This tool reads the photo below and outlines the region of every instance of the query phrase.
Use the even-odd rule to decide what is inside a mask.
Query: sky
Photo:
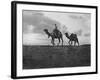
[[[91,34],[90,36],[91,28],[91,14],[87,13],[79,13],[71,12],[73,13],[69,12],[62,12],[42,11],[23,10],[22,18],[22,22],[23,36],[23,45],[51,45],[51,38],[48,38],[48,37],[43,30],[46,29],[48,29],[49,32],[52,32],[55,27],[54,24],[57,24],[59,30],[62,32],[64,41],[64,45],[68,45],[68,40],[63,33],[68,32],[70,36],[71,33],[73,33],[77,34],[79,41],[80,44],[90,44],[90,38]],[[59,42],[56,39],[55,43]]]

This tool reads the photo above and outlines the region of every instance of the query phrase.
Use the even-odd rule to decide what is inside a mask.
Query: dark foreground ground
[[[23,46],[23,69],[33,69],[46,68],[50,68],[65,67],[73,67],[86,66],[90,66],[91,62],[90,61],[90,45],[80,45],[82,46],[77,47],[79,46],[68,46],[60,47],[62,46],[57,47],[49,46]]]

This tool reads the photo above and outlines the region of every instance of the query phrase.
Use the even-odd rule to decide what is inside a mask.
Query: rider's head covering
[[[55,23],[55,28],[57,28],[57,25]]]

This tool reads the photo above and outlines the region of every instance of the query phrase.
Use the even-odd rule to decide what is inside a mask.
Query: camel
[[[56,36],[54,32],[51,33],[47,30],[49,29],[44,29],[44,32],[48,35],[48,39],[50,36],[52,40],[51,39],[51,43],[52,43],[54,47],[55,43],[54,44],[55,39],[58,39],[59,40],[58,45],[60,44],[60,40],[62,40],[62,47],[63,45],[63,36],[61,32],[59,30]]]
[[[76,34],[71,33],[71,35],[69,35],[66,31],[65,36],[69,39],[68,44],[71,45],[72,45],[73,41],[74,43],[74,47],[76,44],[77,43],[79,47],[79,42]]]

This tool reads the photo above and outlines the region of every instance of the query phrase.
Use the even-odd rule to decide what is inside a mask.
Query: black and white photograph
[[[22,28],[23,32],[23,69],[31,69],[44,68],[48,68],[67,67],[71,67],[86,66],[90,66],[91,64],[90,56],[91,54],[91,41],[90,36],[91,38],[91,31],[90,33],[91,27],[91,14],[87,13],[79,13],[71,12],[73,13],[67,12],[59,12],[33,11],[23,10],[22,20],[23,24]]]
[[[97,73],[97,41],[97,32],[96,34],[97,28],[97,24],[96,26],[97,20],[97,7],[95,6],[68,5],[60,4],[39,3],[23,2],[16,2],[12,3],[14,8],[12,8],[12,13],[15,17],[12,18],[12,28],[14,25],[16,29],[13,28],[13,41],[15,42],[16,46],[14,45],[12,56],[13,62],[12,76],[15,78],[17,77],[21,78],[28,77],[42,77],[58,75],[58,76],[63,75],[85,74],[90,74]]]

